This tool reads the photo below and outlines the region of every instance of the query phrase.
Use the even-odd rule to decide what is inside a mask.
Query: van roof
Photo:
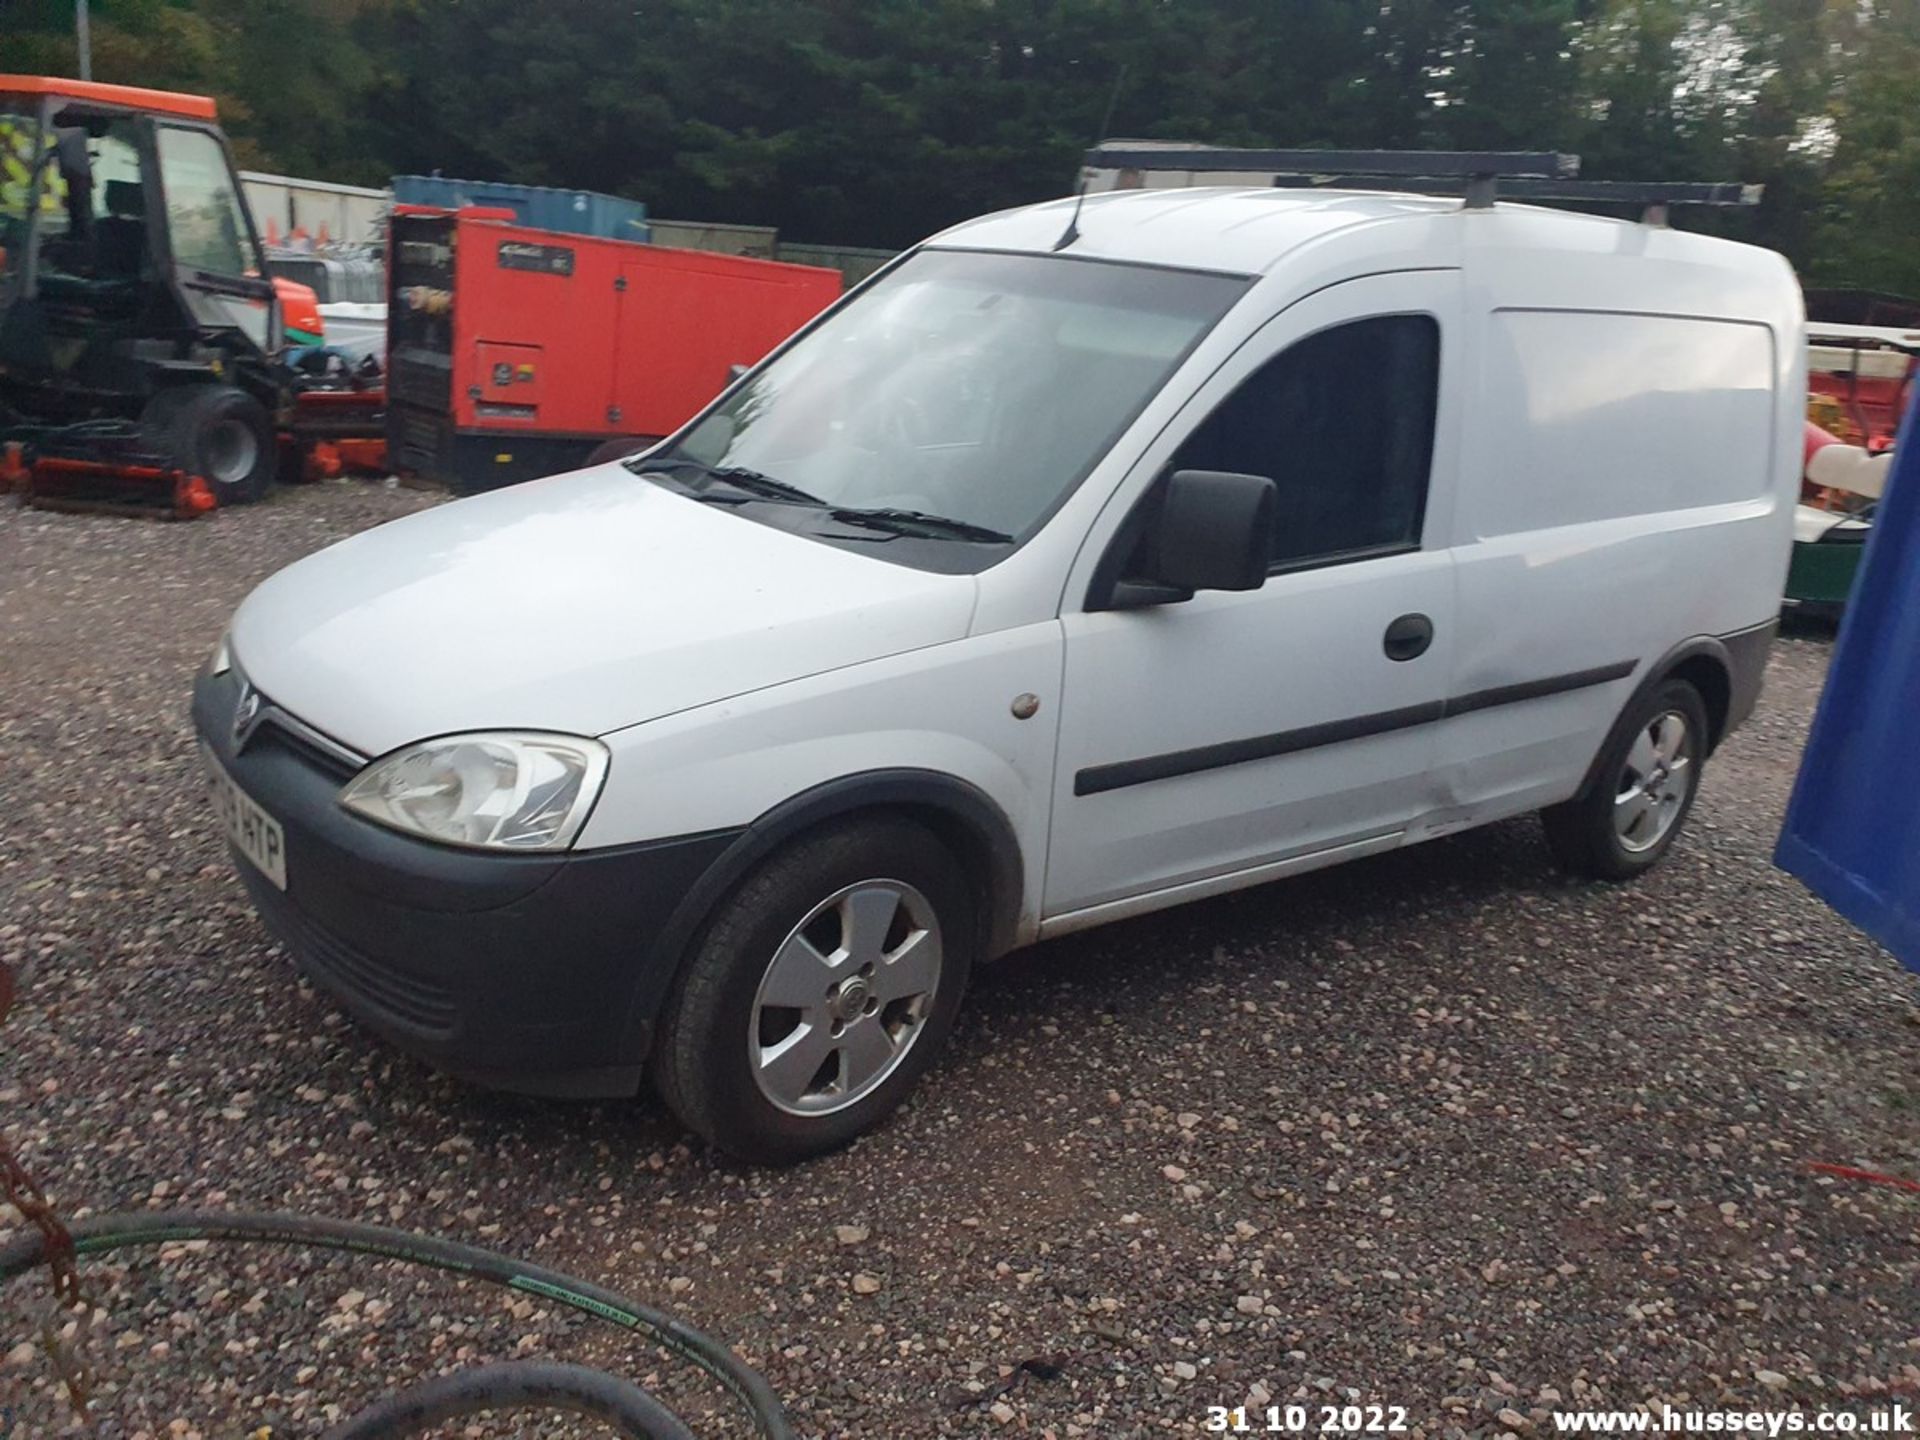
[[[1075,256],[1249,274],[1266,273],[1291,252],[1336,231],[1464,215],[1460,198],[1356,190],[1214,187],[1176,187],[1110,191],[1086,194],[1078,221],[1079,237],[1067,252]],[[969,220],[932,238],[934,246],[1042,252],[1053,252],[1075,208],[1073,196]],[[1539,247],[1593,249],[1596,231],[1645,231],[1639,223],[1533,205],[1502,203],[1493,208],[1502,213],[1540,216]],[[1683,245],[1695,242],[1721,251],[1757,253],[1750,247],[1681,232],[1661,232]]]

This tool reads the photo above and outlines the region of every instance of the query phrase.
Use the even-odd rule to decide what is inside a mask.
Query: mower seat
[[[1822,447],[1806,461],[1805,474],[1808,481],[1815,485],[1877,500],[1884,492],[1894,459],[1891,452],[1871,456],[1864,448],[1842,443],[1834,443]]]
[[[102,278],[136,278],[142,274],[147,248],[147,226],[143,185],[136,181],[108,180],[104,188],[106,214],[95,221],[95,272]]]

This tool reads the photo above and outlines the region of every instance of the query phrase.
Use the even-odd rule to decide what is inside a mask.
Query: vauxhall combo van
[[[310,977],[373,1031],[461,1076],[539,1094],[616,1097],[651,1083],[690,1129],[753,1161],[792,1161],[873,1127],[936,1060],[974,965],[1039,940],[1539,810],[1556,857],[1579,874],[1624,881],[1656,863],[1681,834],[1709,756],[1754,706],[1790,551],[1804,384],[1800,292],[1781,257],[1714,238],[1538,208],[1353,191],[1192,189],[1113,192],[963,223],[911,251],[741,378],[686,427],[640,456],[434,508],[350,539],[275,574],[247,598],[196,686],[193,712],[214,799],[253,903]]]

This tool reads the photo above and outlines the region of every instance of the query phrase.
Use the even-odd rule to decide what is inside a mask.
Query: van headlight
[[[217,677],[226,674],[232,667],[232,659],[230,637],[230,633],[223,633],[206,665],[206,673],[211,677]]]
[[[467,847],[524,851],[554,851],[568,849],[582,827],[600,792],[609,764],[608,749],[595,739],[533,732],[490,732],[444,737],[403,748],[367,766],[338,796],[344,808],[389,828],[437,842]]]

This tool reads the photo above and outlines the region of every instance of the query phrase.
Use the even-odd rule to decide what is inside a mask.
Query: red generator
[[[718,394],[741,368],[753,364],[839,296],[843,278],[834,270],[532,229],[512,223],[510,211],[475,207],[453,210],[396,206],[389,253],[387,450],[398,472],[436,479],[463,494],[580,467],[599,449],[660,438],[674,431]]]

